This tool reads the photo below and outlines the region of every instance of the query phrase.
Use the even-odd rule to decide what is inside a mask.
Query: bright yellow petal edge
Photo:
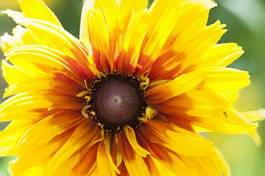
[[[233,104],[238,98],[239,91],[250,84],[248,72],[227,67],[244,53],[242,48],[234,43],[217,43],[226,31],[225,26],[219,21],[207,26],[209,10],[217,5],[212,0],[156,0],[149,8],[147,0],[108,0],[86,0],[83,5],[79,40],[64,29],[54,13],[40,0],[17,0],[23,13],[10,10],[2,11],[13,19],[19,25],[13,29],[12,35],[4,34],[1,38],[1,47],[6,57],[2,63],[3,75],[8,85],[4,94],[5,100],[0,106],[0,122],[11,121],[7,128],[0,132],[0,156],[17,156],[16,160],[10,163],[10,175],[15,176],[70,176],[74,175],[83,176],[113,176],[117,175],[126,176],[144,175],[161,176],[165,175],[176,176],[231,176],[229,167],[222,155],[215,147],[213,142],[209,141],[199,134],[203,133],[216,132],[224,134],[245,134],[253,138],[258,145],[261,141],[256,131],[258,124],[265,116],[265,111],[240,112],[234,108]],[[114,72],[118,72],[124,75],[132,75],[140,79],[145,91],[144,100],[149,106],[144,117],[139,117],[140,125],[136,128],[126,125],[118,132],[110,133],[99,126],[85,112],[83,100],[91,100],[89,83],[96,78],[108,75]]]

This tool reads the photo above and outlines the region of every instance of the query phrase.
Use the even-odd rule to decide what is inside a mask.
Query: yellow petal
[[[169,176],[176,176],[176,173],[175,173],[164,165],[162,162],[157,159],[153,157],[150,157],[149,161],[150,159],[149,165],[152,165],[148,167],[152,168],[150,169],[151,171],[151,175],[154,176],[166,175]],[[181,175],[179,174],[183,171],[179,170],[178,174]]]
[[[265,109],[260,109],[260,110],[245,112],[243,113],[246,118],[252,122],[260,121],[265,119]]]
[[[6,58],[10,62],[26,72],[30,72],[32,74],[35,72],[38,76],[50,74],[56,71],[64,72],[70,77],[74,77],[77,81],[82,82],[84,78],[89,79],[93,79],[94,75],[90,69],[92,67],[87,67],[78,62],[75,58],[72,58],[58,51],[51,48],[39,45],[29,45],[25,46],[22,46],[18,48],[14,49],[7,53]]]
[[[152,87],[151,83],[151,88],[147,90],[146,96],[146,100],[147,102],[151,102],[153,104],[158,104],[171,98],[173,98],[191,90],[195,89],[202,81],[204,77],[207,72],[206,70],[198,70],[185,74],[181,75],[172,80],[157,86]],[[156,82],[152,83],[155,84],[155,83]]]
[[[20,93],[4,101],[0,106],[0,118],[1,116],[0,121],[4,121],[17,120],[24,119],[28,118],[28,120],[37,120],[35,119],[39,117],[37,116],[32,116],[35,114],[33,110],[41,109],[45,109],[51,107],[52,103],[48,101],[49,100],[37,96],[33,97],[33,96],[27,93]],[[28,116],[23,116],[19,115],[19,111],[22,114],[29,112]]]
[[[112,160],[110,153],[110,141],[109,136],[105,136],[104,142],[101,142],[98,147],[97,154],[97,174],[100,175],[112,176],[116,176],[116,173],[119,174],[119,172]]]
[[[72,168],[70,168],[75,166],[71,164],[71,167],[67,167],[63,168],[66,170],[61,170],[61,167],[65,167],[64,166],[68,159],[72,156],[82,148],[86,146],[90,147],[94,145],[96,143],[102,140],[102,136],[99,128],[94,123],[90,122],[83,122],[76,128],[72,135],[68,139],[66,143],[55,153],[49,162],[47,170],[47,175],[57,175],[63,172],[68,173],[66,172],[70,172]]]
[[[50,159],[51,154],[52,155],[59,149],[63,142],[65,142],[66,139],[62,137],[60,140],[61,141],[52,142],[47,145],[43,146],[35,146],[30,149],[31,150],[27,150],[28,153],[26,155],[22,156],[20,154],[16,154],[18,157],[18,159],[14,162],[10,164],[10,170],[12,174],[12,175],[17,176],[24,175],[22,174],[36,167],[40,167],[40,165],[43,169],[43,171],[42,175],[46,175],[45,174],[47,163]],[[32,155],[33,156],[39,156],[37,157],[27,157]]]
[[[150,153],[145,149],[138,144],[134,130],[135,129],[133,129],[129,126],[125,126],[124,129],[125,137],[126,135],[127,139],[131,146],[134,150],[139,155],[143,157],[147,157],[145,156],[150,155]]]
[[[206,156],[204,157],[192,157],[181,155],[179,156],[181,160],[183,160],[188,167],[193,169],[193,170],[196,174],[197,175],[202,175],[221,176],[229,176],[231,175],[229,166],[228,165],[223,157],[219,151],[215,148],[214,149],[214,150]]]
[[[215,66],[222,61],[216,59],[224,59],[219,57],[213,58],[206,57],[207,54],[211,52],[216,44],[227,30],[223,29],[225,26],[219,20],[213,24],[208,26],[202,22],[204,25],[199,27],[198,26],[192,31],[189,29],[178,29],[176,36],[171,36],[167,43],[164,47],[164,49],[159,56],[152,65],[151,69],[150,74],[151,79],[155,80],[164,79],[172,79],[181,73],[185,72],[192,70],[200,69],[204,67]],[[191,10],[190,14],[197,13]],[[198,19],[201,17],[193,17]],[[181,26],[185,26],[183,23]]]
[[[26,80],[32,78],[33,76],[32,74],[28,73],[20,68],[16,66],[12,65],[7,62],[3,60],[2,63],[3,76],[8,84],[10,85],[25,81]]]
[[[111,69],[113,69],[114,64],[114,57],[113,55],[115,51],[111,50],[111,47],[115,50],[115,45],[113,46],[110,45],[110,42],[115,42],[115,40],[111,41],[109,31],[107,24],[105,24],[105,20],[103,12],[94,10],[89,12],[88,17],[88,23],[89,28],[87,29],[88,31],[89,39],[91,43],[91,47],[93,52],[94,59],[98,69],[102,71],[107,72]]]
[[[203,1],[194,1],[172,0],[162,1],[164,0],[156,0],[148,10],[146,21],[148,28],[145,45],[143,47],[143,53],[140,59],[139,63],[141,67],[140,67],[138,71],[141,75],[149,72],[153,63],[157,58],[163,54],[167,53],[171,53],[175,52],[180,53],[179,49],[174,49],[184,39],[193,34],[204,29],[207,23],[209,10],[217,4],[209,0]],[[190,19],[193,19],[192,23],[190,23]],[[189,52],[193,51],[189,49]],[[181,45],[182,47],[186,45]],[[193,38],[194,41],[196,38]]]
[[[172,79],[183,72],[199,69],[204,67],[215,66],[213,63],[218,61],[214,60],[217,58],[206,58],[209,60],[205,60],[205,55],[207,55],[220,39],[226,30],[222,28],[226,27],[218,21],[213,24],[208,26],[203,22],[199,23],[200,25],[191,31],[188,29],[178,29],[176,36],[172,36],[167,45],[166,45],[164,50],[155,61],[152,67],[150,75],[151,79],[159,80],[160,79]],[[196,13],[191,10],[190,14]],[[195,17],[193,18],[199,19],[199,17]],[[181,26],[188,26],[186,25],[182,24]],[[205,25],[201,25],[201,23]]]
[[[244,52],[242,49],[243,48],[239,46],[235,43],[220,43],[222,44],[217,44],[213,46],[208,50],[204,54],[199,60],[194,63],[197,67],[203,66],[215,65],[218,66],[228,66],[241,56]]]
[[[79,161],[79,162],[72,171],[73,172],[69,175],[85,175],[90,176],[92,174],[96,167],[96,163],[97,151],[98,146],[97,145],[93,145],[87,152],[80,152]]]
[[[207,129],[207,131],[213,131],[218,133],[227,134],[247,134],[252,137],[258,137],[254,134],[256,134],[257,125],[256,123],[252,123],[245,118],[244,115],[234,109],[230,109],[225,112],[219,113],[214,116],[208,116],[208,117],[202,114],[201,115],[196,117],[197,120],[193,122],[193,125],[201,127],[205,129]]]
[[[196,175],[218,176],[222,175],[223,176],[231,176],[226,174],[228,173],[224,173],[218,169],[220,169],[221,168],[217,168],[221,166],[216,166],[211,159],[207,157],[201,158],[200,157],[194,158],[190,158],[185,156],[181,156],[182,160],[184,160],[186,164],[196,172]]]
[[[14,84],[9,85],[5,90],[4,97],[6,98],[11,96],[17,94],[25,92],[29,92],[33,95],[41,95],[50,94],[53,92],[54,94],[58,93],[61,95],[66,96],[66,95],[74,97],[78,93],[83,89],[78,83],[73,81],[69,78],[66,76],[62,75],[58,74],[52,75],[46,77],[42,77],[40,76],[34,77],[29,80],[26,80],[22,82],[18,82]],[[33,85],[32,82],[36,82]],[[49,96],[45,97],[49,99]]]
[[[135,1],[127,0],[117,0],[115,1],[119,2],[120,9],[121,13],[121,17],[125,19],[130,15],[135,12],[139,10],[141,11],[142,10],[146,9],[148,4],[148,0],[139,0]]]
[[[34,167],[33,167],[25,171],[22,175],[23,176],[42,176],[44,172],[44,168],[40,166],[36,166]]]
[[[214,164],[214,166],[215,164],[217,169],[218,167],[219,172],[222,173],[223,176],[230,176],[231,174],[230,168],[224,157],[221,152],[217,149],[216,148],[214,153],[209,156],[210,158],[210,160],[212,160]]]
[[[114,70],[114,61],[115,57],[119,54],[119,42],[120,38],[119,33],[119,26],[120,22],[119,15],[119,9],[118,5],[115,0],[104,1],[102,0],[91,0],[93,1],[86,0],[83,8],[82,15],[80,37],[82,42],[90,49],[92,49],[95,62],[98,68],[99,69],[106,72]]]
[[[25,134],[21,140],[22,141],[17,151],[18,151],[20,157],[26,157],[29,153],[32,150],[36,148],[34,147],[49,145],[50,142],[51,144],[56,137],[57,136],[59,136],[64,133],[71,129],[75,128],[83,122],[83,118],[79,116],[79,118],[75,113],[68,111],[70,112],[60,112],[49,115],[44,118],[41,119],[25,132]],[[61,118],[65,118],[65,121],[62,121]],[[76,116],[75,119],[71,117]],[[46,129],[47,130],[42,130],[42,129]],[[69,134],[68,136],[72,133]]]
[[[141,56],[141,51],[147,31],[146,29],[146,25],[143,20],[144,19],[145,11],[138,11],[136,12],[131,14],[130,19],[128,23],[128,27],[124,35],[123,48],[123,52],[118,58],[115,62],[117,71],[127,74],[133,74],[135,71],[139,60]],[[134,36],[138,36],[137,38]]]
[[[189,37],[183,39],[174,45],[174,50],[180,53],[186,53],[187,55],[185,59],[182,64],[182,66],[184,69],[189,67],[193,65],[198,60],[212,47],[220,40],[223,35],[223,34],[228,30],[224,29],[226,25],[222,24],[220,21],[216,21],[216,22],[210,25],[205,27],[201,30],[199,30],[190,36],[187,36]]]
[[[80,28],[79,37],[81,41],[90,51],[91,49],[90,40],[89,36],[89,32],[88,28],[89,22],[88,17],[89,19],[89,15],[88,11],[90,11],[93,6],[93,1],[91,0],[85,0],[82,10],[81,17]]]
[[[133,149],[130,144],[127,140],[124,134],[119,133],[118,136],[118,142],[120,150],[122,155],[123,163],[124,163],[126,168],[129,175],[139,175],[150,176],[150,173],[146,164],[143,157],[137,154]]]
[[[85,66],[89,68],[94,71],[93,72],[94,74],[98,74],[98,72],[94,65],[92,64],[91,60],[88,60],[88,57],[87,52],[83,46],[79,41],[79,40],[63,29],[51,23],[45,21],[34,19],[27,18],[23,17],[21,13],[15,11],[7,10],[2,13],[4,13],[13,18],[16,22],[21,24],[22,25],[27,26],[34,38],[39,44],[47,46],[60,51],[64,53],[66,55],[70,57],[75,59]]]
[[[215,92],[214,91],[205,89],[199,90],[196,89],[186,93],[186,94],[176,97],[167,101],[157,106],[158,111],[173,117],[178,118],[185,118],[184,114],[186,114],[192,116],[199,116],[202,114],[205,116],[210,116],[217,113],[226,111],[227,110],[232,106],[230,101],[226,98],[221,96]],[[192,120],[191,116],[189,120]]]
[[[19,25],[15,27],[12,32],[13,36],[10,35],[6,33],[2,36],[0,38],[0,44],[2,49],[4,53],[6,53],[12,49],[19,46],[31,44],[35,43],[35,41],[32,37],[32,36],[28,30],[23,27]]]
[[[155,1],[149,10],[148,16],[146,16],[146,22],[148,27],[146,41],[145,45],[143,47],[142,55],[143,55],[140,59],[139,63],[144,68],[141,68],[140,74],[145,74],[150,67],[150,66],[159,55],[161,52],[165,43],[173,30],[177,20],[178,20],[178,15],[176,15],[176,9],[178,9],[179,8],[181,4],[179,0],[172,0],[166,1],[158,0],[160,1]],[[157,20],[152,20],[155,19]]]
[[[61,24],[55,15],[45,4],[42,0],[18,0],[18,2],[23,13],[25,17],[32,18],[34,18],[50,22],[58,26],[58,27],[62,27]]]
[[[32,122],[30,120],[24,119],[25,120],[15,121],[17,122],[12,122],[2,131],[0,131],[0,135],[1,139],[0,144],[0,155],[3,156],[13,156],[17,154],[17,148],[21,138],[24,134],[27,129],[32,125]]]
[[[153,120],[146,121],[145,124],[146,125],[143,129],[143,135],[146,135],[146,138],[150,140],[152,142],[163,146],[177,153],[177,154],[181,154],[195,157],[202,156],[208,156],[206,155],[213,151],[213,144],[194,133],[190,132],[189,131],[176,126],[176,125],[165,123],[167,122],[162,122],[153,119]]]
[[[218,68],[213,70],[205,77],[205,79],[202,85],[203,87],[210,88],[215,91],[219,94],[225,95],[228,98],[233,102],[237,99],[238,92],[243,88],[249,85],[250,84],[249,75],[247,71],[243,71],[235,69],[227,68]]]

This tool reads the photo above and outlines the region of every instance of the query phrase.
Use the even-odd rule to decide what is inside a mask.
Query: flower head
[[[3,74],[8,84],[4,95],[6,99],[0,106],[0,121],[11,121],[7,128],[0,132],[0,155],[5,156],[17,156],[17,160],[10,164],[10,172],[15,176],[27,175],[42,176],[47,175],[112,176],[116,175],[143,176],[177,175],[186,176],[211,176],[230,175],[229,168],[214,144],[200,135],[201,132],[218,132],[228,134],[246,134],[252,137],[258,142],[258,136],[256,132],[258,113],[243,113],[236,110],[233,105],[237,98],[239,90],[250,84],[248,72],[227,67],[243,53],[241,47],[233,43],[217,43],[225,32],[225,26],[218,21],[211,25],[207,25],[209,10],[217,5],[212,0],[157,0],[148,8],[148,0],[85,0],[82,12],[80,39],[76,38],[66,31],[54,14],[41,0],[18,0],[23,13],[9,10],[3,12],[14,19],[18,25],[11,35],[6,34],[1,37],[1,46],[6,58],[3,62]]]

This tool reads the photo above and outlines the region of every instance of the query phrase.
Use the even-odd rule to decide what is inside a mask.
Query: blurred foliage
[[[236,42],[242,46],[246,52],[240,60],[236,61],[233,65],[233,67],[250,71],[251,75],[252,85],[242,91],[241,97],[236,106],[241,110],[246,110],[256,109],[260,107],[265,107],[265,34],[265,0],[220,0],[216,2],[220,5],[212,11],[210,17],[210,23],[211,23],[218,19],[227,25],[228,31],[222,40],[222,42]],[[235,136],[231,137],[214,134],[207,136],[216,142],[217,146],[221,149],[231,166],[233,176],[261,176],[265,175],[265,144],[258,148],[256,146],[249,138],[241,136]],[[66,29],[76,36],[78,36],[81,10],[82,4],[82,0],[46,0],[59,18]],[[0,16],[0,32],[1,36],[5,32],[10,32],[15,25],[10,19],[4,16]],[[18,9],[16,0],[0,0],[0,10],[7,8]],[[3,176],[7,175],[7,162],[11,159],[7,158],[0,158],[0,175]],[[265,142],[265,123],[263,122],[260,128],[261,137]],[[2,94],[5,86],[4,80],[0,76],[0,94]],[[4,128],[5,125],[1,125],[0,130]],[[2,56],[0,51],[0,58]]]

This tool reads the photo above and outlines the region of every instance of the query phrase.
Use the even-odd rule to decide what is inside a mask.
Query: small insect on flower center
[[[144,91],[139,84],[141,83],[135,76],[124,76],[118,73],[114,73],[103,77],[93,81],[92,86],[92,91],[89,103],[91,108],[88,111],[94,120],[107,131],[114,132],[119,131],[123,126],[128,125],[134,128],[138,126],[139,122],[138,118],[145,112],[146,106],[144,99]]]

